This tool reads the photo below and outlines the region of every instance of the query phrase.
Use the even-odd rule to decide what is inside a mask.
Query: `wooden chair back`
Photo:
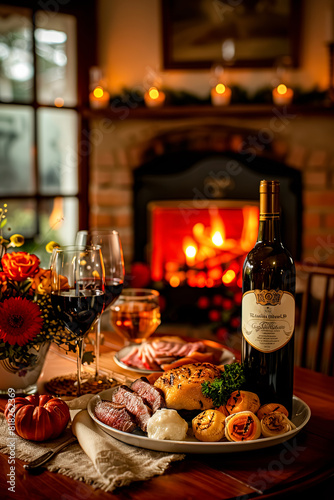
[[[333,361],[334,338],[334,268],[306,265],[299,262],[296,266],[297,281],[296,294],[297,312],[296,335],[296,364],[303,367],[310,368],[316,371],[328,374],[333,376],[334,360]]]

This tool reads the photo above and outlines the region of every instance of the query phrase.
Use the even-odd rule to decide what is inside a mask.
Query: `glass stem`
[[[81,371],[83,352],[83,347],[84,343],[83,338],[79,338],[76,343],[77,361],[77,397],[81,396]]]
[[[100,316],[96,324],[95,331],[95,337],[96,335],[95,342],[95,380],[98,380],[99,376],[99,367],[100,347],[100,341],[101,321],[101,316]]]

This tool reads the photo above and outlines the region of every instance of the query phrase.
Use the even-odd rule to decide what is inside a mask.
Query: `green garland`
[[[272,104],[272,87],[264,87],[251,94],[244,87],[236,85],[230,85],[232,93],[231,104]],[[160,89],[166,94],[166,105],[175,106],[206,105],[210,105],[211,101],[210,92],[205,97],[201,97],[185,90],[178,90],[167,88]],[[328,98],[328,91],[321,91],[316,87],[309,91],[305,91],[299,87],[293,87],[294,93],[293,103],[297,105],[323,105],[327,104]],[[145,106],[143,95],[137,89],[135,90],[124,88],[120,94],[112,96],[110,100],[110,106],[116,110],[122,105],[128,105],[129,108]]]

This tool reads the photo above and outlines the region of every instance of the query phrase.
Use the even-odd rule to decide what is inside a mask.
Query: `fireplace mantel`
[[[97,119],[106,118],[116,120],[122,120],[129,118],[134,120],[149,119],[158,119],[156,120],[166,119],[210,117],[267,117],[272,116],[274,109],[281,110],[283,109],[290,114],[301,116],[319,117],[324,116],[334,116],[334,106],[296,105],[285,107],[274,106],[273,104],[234,104],[224,107],[216,107],[208,105],[174,106],[166,106],[159,108],[147,108],[139,105],[134,101],[128,103],[119,101],[113,108],[108,108],[99,110],[95,110],[87,108],[83,112],[83,116],[88,119]]]

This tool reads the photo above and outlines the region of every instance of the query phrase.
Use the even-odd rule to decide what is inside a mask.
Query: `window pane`
[[[13,194],[32,194],[35,188],[35,184],[33,164],[33,111],[31,107],[20,106],[0,105],[0,195]]]
[[[78,228],[78,202],[77,198],[64,198],[58,197],[52,200],[43,200],[40,206],[39,215],[40,235],[39,239],[42,250],[49,241],[55,241],[61,245],[71,245],[75,243],[75,239]]]
[[[0,200],[0,207],[7,203],[7,222],[2,231],[2,236],[7,239],[13,234],[22,234],[25,238],[25,244],[19,249],[21,250],[36,254],[41,260],[41,267],[48,267],[50,255],[46,253],[45,246],[50,241],[55,241],[62,245],[74,244],[75,240],[75,236],[78,229],[78,200],[75,198],[56,198],[42,201],[38,209],[36,200],[32,199],[24,200],[8,200],[4,199]]]
[[[77,66],[76,43],[76,21],[73,16],[51,12],[41,11],[37,11],[35,37],[37,61],[37,101],[43,104],[54,104],[56,99],[67,106],[75,106],[77,103],[77,79],[76,72]]]
[[[0,200],[0,204],[2,208],[7,204],[7,214],[6,212],[7,219],[7,223],[2,229],[2,235],[6,240],[13,234],[22,234],[27,239],[32,239],[37,232],[37,205],[35,199],[17,200],[8,200],[4,199]]]
[[[32,46],[32,25],[29,16],[29,9],[23,9],[0,6],[0,100],[7,102],[31,102],[33,99],[33,78],[34,72]]]
[[[42,194],[77,194],[78,190],[78,176],[77,171],[78,167],[77,150],[78,126],[78,119],[76,111],[61,109],[54,109],[40,108],[37,113],[38,137],[38,143],[39,153],[38,158],[40,181],[40,190]]]

